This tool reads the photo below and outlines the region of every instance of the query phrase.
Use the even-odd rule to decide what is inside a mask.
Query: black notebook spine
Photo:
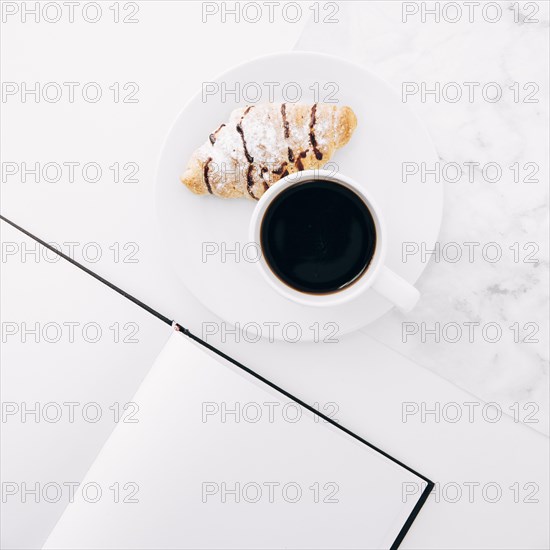
[[[398,548],[434,487],[434,483],[429,479],[364,439],[342,425],[276,384],[200,338],[179,323],[169,318],[73,259],[56,248],[0,214],[0,219],[89,275],[121,295],[160,320],[204,347],[275,390],[333,426],[374,450],[426,482],[426,486],[419,499],[389,550],[394,550]]]

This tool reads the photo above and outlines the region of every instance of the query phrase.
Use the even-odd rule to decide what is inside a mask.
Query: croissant
[[[209,135],[209,139],[192,154],[181,180],[195,194],[210,194],[225,198],[243,197],[258,200],[269,187],[287,175],[301,170],[319,168],[329,160],[336,149],[343,147],[350,139],[357,124],[356,116],[351,108],[319,103],[311,104],[277,104],[267,103],[238,108],[232,111],[228,122],[221,125]]]

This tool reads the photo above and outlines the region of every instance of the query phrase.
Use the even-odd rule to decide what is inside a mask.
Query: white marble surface
[[[435,10],[436,2],[348,2],[340,4],[339,22],[330,33],[310,22],[296,48],[320,50],[354,59],[402,90],[404,81],[433,88],[435,83],[461,83],[463,98],[455,103],[427,95],[423,103],[420,93],[406,97],[407,102],[425,121],[441,160],[441,182],[446,194],[438,260],[433,257],[418,284],[424,298],[408,316],[393,312],[363,331],[485,400],[497,402],[502,409],[544,433],[548,434],[548,146],[548,107],[549,3],[537,2],[539,23],[514,22],[513,2],[500,2],[501,20],[490,24],[478,6],[471,23],[464,5],[461,21],[448,22],[457,12],[441,7],[439,24],[427,13],[422,23],[422,9]],[[503,97],[494,103],[485,100],[481,91],[485,83],[498,82]],[[536,103],[514,102],[513,82],[519,83],[520,101],[537,86]],[[519,2],[519,10],[524,16],[534,10],[532,3]],[[464,82],[479,83],[470,102]],[[534,168],[526,163],[536,163],[539,171],[531,177],[538,182],[523,181]],[[519,182],[514,182],[513,163],[520,163]],[[464,172],[457,182],[455,168],[448,163],[457,163]],[[425,174],[426,185],[437,185],[433,175]],[[458,243],[463,258],[455,262],[456,246],[449,243]],[[503,174],[497,182],[497,170],[486,163],[497,163]],[[422,338],[422,328],[438,332],[440,341],[428,332]],[[499,261],[491,262],[498,249],[503,253]],[[448,98],[454,99],[454,88],[447,86]],[[419,181],[421,174],[408,176],[407,181]],[[470,175],[467,163],[479,163]],[[487,11],[486,17],[495,19],[497,11]],[[492,99],[496,87],[486,89]],[[410,159],[420,165],[423,159]]]

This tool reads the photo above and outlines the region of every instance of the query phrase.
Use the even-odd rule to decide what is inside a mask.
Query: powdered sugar
[[[286,175],[307,168],[318,167],[328,161],[334,150],[342,144],[342,130],[350,133],[349,128],[342,128],[340,113],[343,108],[326,104],[307,105],[301,104],[259,104],[236,109],[230,114],[229,121],[214,130],[209,139],[195,153],[195,159],[202,167],[207,166],[206,174],[208,186],[213,193],[222,196],[233,196],[242,195],[257,199],[274,183]]]

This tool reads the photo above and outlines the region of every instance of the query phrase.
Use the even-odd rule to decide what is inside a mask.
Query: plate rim
[[[358,71],[379,83],[399,102],[404,106],[420,132],[421,130],[429,145],[434,158],[439,159],[439,155],[425,122],[410,105],[403,104],[397,89],[385,79],[367,68],[354,61],[348,60],[336,55],[305,50],[294,50],[292,51],[282,51],[256,56],[231,66],[214,77],[212,81],[218,81],[238,70],[252,64],[267,60],[303,57],[319,61],[323,60],[345,66],[352,71]],[[163,217],[160,212],[159,185],[164,157],[168,148],[168,145],[181,117],[188,109],[201,95],[200,87],[183,105],[174,117],[165,136],[158,154],[154,176],[154,200],[155,216],[157,223],[157,232],[162,244],[163,254],[166,258],[167,253],[163,227],[164,227]],[[185,288],[205,309],[229,325],[234,326],[233,322],[223,317],[207,305],[182,278],[174,262],[167,258],[170,268],[176,277]],[[445,198],[444,186],[440,185],[433,189],[439,194],[440,206],[434,216],[437,229],[430,244],[434,244],[439,236],[442,224]],[[392,305],[382,313],[369,321],[362,323],[357,326],[353,323],[339,331],[339,335],[344,336],[358,331],[382,318],[394,309]],[[426,263],[415,277],[411,278],[410,283],[415,285],[424,273],[428,264]],[[312,341],[305,337],[302,342],[307,343]]]

